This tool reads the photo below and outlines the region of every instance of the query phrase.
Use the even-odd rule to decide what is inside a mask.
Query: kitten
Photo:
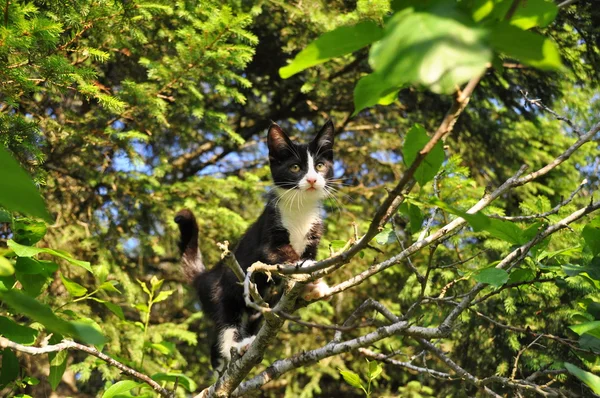
[[[257,261],[269,264],[295,263],[301,266],[314,263],[322,233],[321,202],[327,195],[327,185],[333,174],[334,125],[328,120],[309,144],[295,144],[277,124],[273,123],[268,131],[269,160],[274,186],[268,197],[268,202],[259,218],[245,233],[233,252],[243,271]],[[206,315],[214,322],[218,336],[211,349],[211,362],[214,369],[221,373],[231,358],[231,349],[235,348],[240,354],[244,353],[252,342],[259,327],[260,315],[245,306],[243,295],[243,289],[232,271],[221,261],[210,270],[205,270],[198,244],[198,228],[196,220],[191,211],[186,209],[180,211],[175,218],[181,233],[180,247],[185,274],[192,280]],[[304,300],[313,300],[328,294],[328,287],[324,282],[318,281],[308,285],[303,295]],[[270,284],[264,274],[257,274],[255,280],[259,291],[264,298]]]

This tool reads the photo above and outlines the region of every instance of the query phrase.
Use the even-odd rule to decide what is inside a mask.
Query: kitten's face
[[[305,198],[323,199],[327,194],[327,182],[333,175],[333,156],[334,128],[332,122],[328,120],[309,144],[297,144],[291,141],[279,126],[273,123],[269,129],[268,135],[269,159],[273,180],[281,195],[288,190],[299,190]]]

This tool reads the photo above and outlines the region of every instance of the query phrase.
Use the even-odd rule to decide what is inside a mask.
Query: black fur
[[[235,338],[237,341],[255,334],[259,326],[259,316],[245,306],[243,295],[243,289],[232,271],[222,262],[205,272],[197,245],[198,227],[192,212],[186,209],[180,211],[175,218],[181,233],[180,247],[186,274],[193,279],[193,285],[197,292],[204,312],[213,321],[218,333],[230,328],[236,328]],[[308,235],[308,244],[300,256],[291,245],[289,232],[282,226],[280,212],[277,206],[277,194],[273,191],[268,198],[268,202],[259,218],[244,234],[233,252],[240,265],[244,271],[255,262],[259,261],[269,264],[293,263],[298,261],[315,259],[322,232],[322,225],[319,221],[314,223]],[[306,173],[307,148],[316,162],[324,163],[327,169],[322,173],[326,179],[331,178],[333,171],[333,148],[334,132],[332,122],[328,121],[319,132],[313,141],[307,145],[293,143],[278,125],[272,124],[268,133],[269,158],[273,180],[276,186],[286,189],[294,188]],[[211,361],[214,369],[220,368],[225,362],[219,349],[219,339],[213,343],[211,351]],[[265,296],[270,284],[264,274],[257,274],[255,279],[260,293]],[[303,168],[301,172],[292,173],[289,168],[294,164],[298,164]]]

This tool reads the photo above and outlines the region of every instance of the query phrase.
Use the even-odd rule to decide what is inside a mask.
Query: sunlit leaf
[[[479,282],[488,284],[494,287],[499,287],[503,285],[509,280],[509,276],[506,270],[495,268],[487,268],[477,273],[474,277],[475,280]]]
[[[572,364],[565,362],[564,364],[566,369],[573,375],[582,381],[589,387],[590,387],[595,394],[600,394],[600,377],[597,376],[589,372],[583,370]]]
[[[330,32],[325,33],[317,39],[309,44],[306,48],[299,53],[290,64],[280,69],[279,73],[282,78],[286,79],[307,68],[324,62],[332,58],[351,53],[368,45],[382,37],[383,31],[378,25],[370,21],[365,21],[353,26],[342,26]]]
[[[79,260],[75,259],[69,254],[63,251],[59,250],[55,250],[47,248],[41,248],[29,246],[21,245],[16,242],[12,240],[8,240],[7,245],[14,251],[17,256],[24,257],[31,257],[36,255],[40,253],[45,253],[62,258],[70,263],[75,265],[80,266],[90,272],[92,272],[89,262]]]
[[[423,160],[417,169],[414,175],[419,184],[422,186],[434,178],[442,164],[444,159],[443,143],[439,140],[436,144]],[[404,161],[407,166],[411,166],[414,161],[422,150],[430,140],[424,128],[420,124],[416,124],[407,132],[403,148]]]
[[[41,218],[48,222],[54,222],[47,210],[45,204],[37,188],[30,177],[4,147],[0,144],[0,179],[2,186],[0,190],[0,206],[12,211],[19,212],[36,217]]]
[[[544,37],[536,33],[525,31],[507,23],[498,23],[492,29],[489,38],[490,42],[495,49],[527,65],[544,70],[559,70],[563,67],[558,49],[555,43],[550,39]]]

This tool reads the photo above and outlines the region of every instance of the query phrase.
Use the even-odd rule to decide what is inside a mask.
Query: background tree
[[[596,224],[584,216],[510,263],[510,274],[483,272],[547,227],[589,205],[599,182],[598,138],[592,127],[598,122],[598,12],[591,2],[550,2],[476,1],[415,4],[381,1],[335,2],[112,2],[79,0],[71,3],[6,1],[0,33],[0,139],[40,187],[54,222],[46,224],[21,215],[39,215],[4,201],[0,204],[16,213],[2,213],[1,332],[5,339],[34,348],[68,335],[92,345],[128,367],[157,380],[156,388],[199,391],[216,381],[208,369],[207,351],[205,322],[179,271],[173,215],[181,207],[193,208],[201,220],[202,248],[210,264],[220,257],[217,241],[235,241],[258,214],[269,178],[263,133],[272,119],[301,139],[311,134],[314,126],[331,116],[338,126],[336,175],[340,178],[340,196],[327,203],[327,231],[320,258],[343,248],[348,241],[367,232],[374,212],[390,197],[386,189],[414,187],[372,246],[348,245],[358,255],[326,279],[339,284],[432,235],[513,176],[523,163],[538,171],[577,143],[578,135],[592,134],[564,163],[532,181],[501,192],[483,212],[498,216],[530,215],[502,233],[491,229],[492,221],[468,220],[470,225],[370,277],[366,282],[333,297],[301,308],[283,325],[277,317],[277,338],[260,347],[264,365],[324,345],[368,297],[368,309],[390,309],[387,317],[364,311],[356,322],[371,325],[343,332],[344,341],[373,331],[389,322],[435,328],[478,281],[489,283],[442,339],[419,341],[400,332],[383,341],[279,375],[264,395],[345,396],[363,391],[341,383],[342,376],[358,385],[351,370],[365,379],[378,373],[377,365],[367,367],[364,357],[386,364],[369,388],[378,395],[471,396],[484,388],[466,375],[485,379],[498,394],[535,394],[535,388],[509,386],[541,371],[531,382],[540,386],[556,378],[552,390],[585,396],[588,387],[566,374],[596,369],[598,301]],[[360,83],[372,72],[386,74],[373,62],[375,47],[393,56],[398,49],[385,49],[386,38],[426,30],[481,46],[468,76],[457,74],[443,80],[393,80],[366,109]],[[2,393],[40,396],[53,387],[62,395],[98,394],[122,378],[118,367],[78,348],[48,358],[2,351]],[[403,176],[411,176],[411,159],[455,104],[452,92],[471,78],[478,78],[462,100],[471,99],[445,140],[439,177],[422,184],[398,185]],[[324,32],[367,24],[376,38],[346,53],[335,53],[337,40],[324,43],[320,55],[332,51],[334,58],[283,80],[280,74],[293,58]],[[510,33],[538,39],[503,41],[478,34],[506,26]],[[432,58],[453,70],[466,49]],[[542,109],[547,104],[574,124],[561,124]],[[460,31],[445,31],[425,24],[434,17]],[[458,367],[448,367],[435,351],[443,349]],[[231,371],[216,387],[236,389],[223,383],[244,373]],[[417,58],[397,79],[419,71]],[[119,385],[141,395],[137,382]],[[408,146],[411,127],[418,145]],[[11,174],[4,183],[25,179]],[[249,381],[237,393],[254,386]]]

